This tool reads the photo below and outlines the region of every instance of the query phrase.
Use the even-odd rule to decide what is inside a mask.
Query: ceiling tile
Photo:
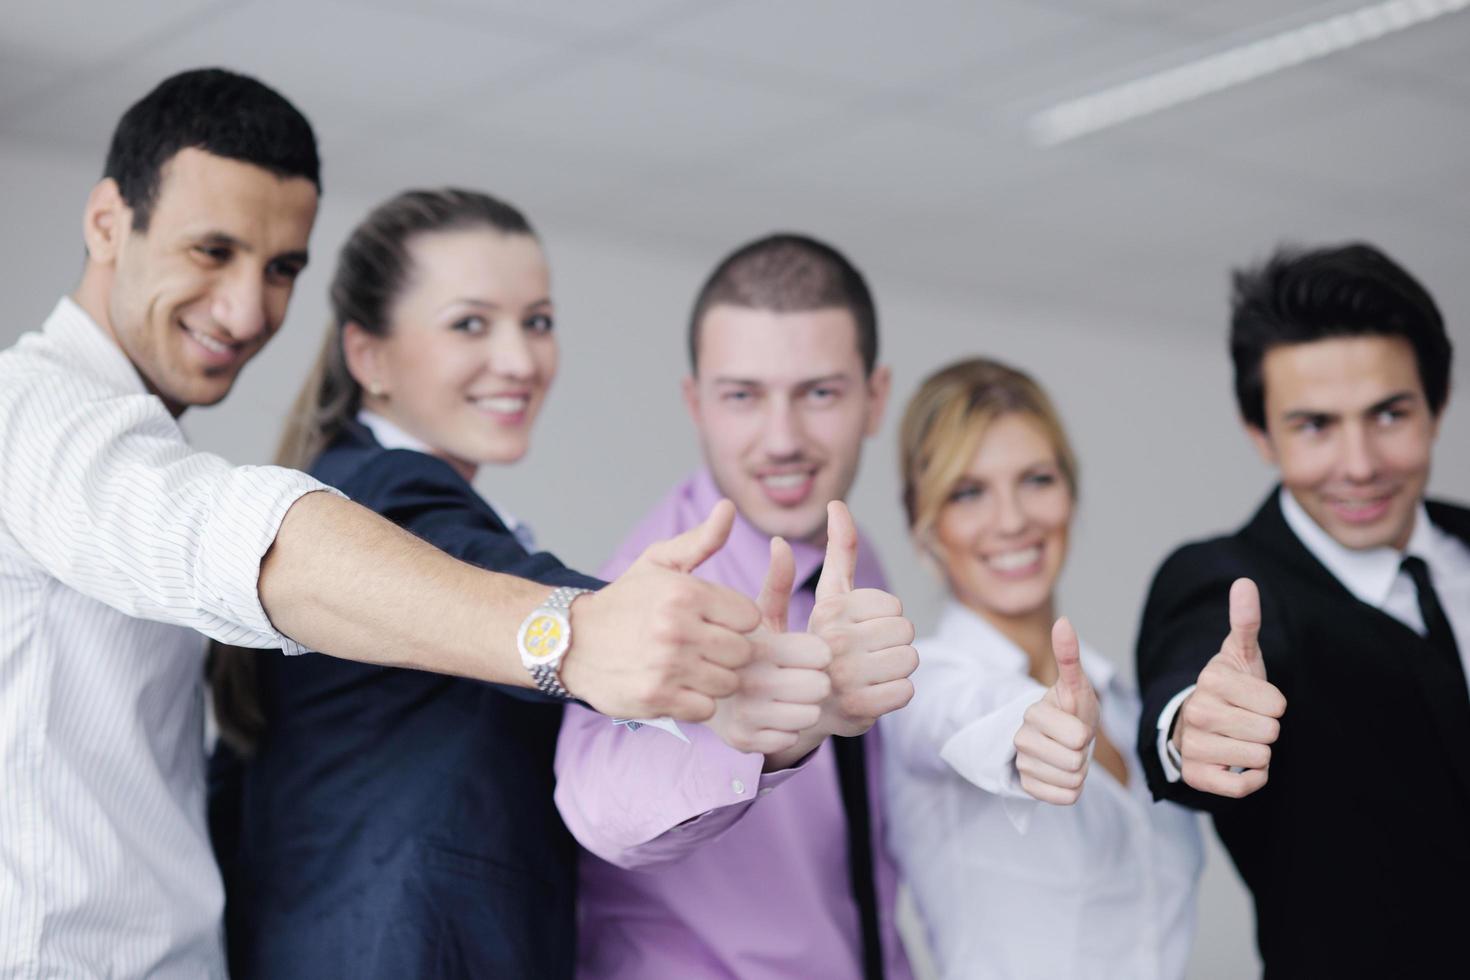
[[[814,96],[778,93],[741,83],[691,75],[674,68],[625,58],[586,65],[530,89],[501,98],[493,85],[478,93],[438,104],[432,109],[436,126],[452,121],[465,131],[481,133],[488,149],[495,147],[500,128],[532,138],[539,132],[566,151],[566,165],[596,170],[601,155],[641,159],[649,172],[656,172],[676,161],[716,154],[773,130],[795,128],[832,110],[832,103]]]
[[[911,86],[1005,54],[1012,49],[1079,25],[1085,16],[1017,0],[952,0],[922,5],[886,4],[855,4],[841,0],[805,0],[799,4],[777,0],[760,0],[724,6],[708,15],[658,34],[656,46],[725,59],[750,73],[787,80],[793,87],[816,82],[850,87],[853,94],[884,91]]]
[[[596,0],[568,0],[549,4],[541,0],[417,0],[414,9],[425,15],[453,23],[515,29],[530,35],[574,37],[609,33],[625,27],[655,28],[661,21],[676,21],[687,16],[696,16],[716,4],[715,0],[619,0],[615,4]],[[403,5],[395,0],[349,0],[354,4],[368,8],[403,9]]]
[[[4,34],[7,47],[54,59],[64,63],[94,59],[131,46],[203,15],[222,12],[232,5],[226,0],[151,0],[147,3],[99,3],[86,0],[50,0],[45,3],[14,3],[6,5]]]
[[[1470,97],[1470,10],[1460,12],[1383,37],[1354,49],[1344,55],[1349,72],[1364,68],[1386,69],[1442,85],[1446,94]]]

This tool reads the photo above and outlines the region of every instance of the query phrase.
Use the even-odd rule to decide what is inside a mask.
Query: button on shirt
[[[1183,976],[1194,931],[1196,881],[1203,861],[1196,815],[1171,803],[1152,803],[1139,762],[1124,752],[1130,778],[1126,787],[1094,763],[1077,804],[1066,807],[1037,803],[1019,785],[1013,740],[1027,708],[1043,696],[1046,689],[1028,675],[1028,655],[980,616],[951,601],[935,635],[920,641],[913,702],[879,721],[886,738],[885,792],[893,846],[903,876],[912,888],[941,976],[948,978],[1122,978],[1156,980]],[[1136,729],[1141,704],[1110,662],[1083,645],[1081,663],[1100,699],[1102,729],[1115,745],[1125,745]]]
[[[205,824],[202,677],[204,633],[233,645],[302,649],[274,630],[257,598],[258,567],[290,505],[304,493],[326,488],[302,474],[274,467],[238,467],[188,447],[178,425],[105,332],[71,299],[62,299],[39,333],[29,333],[0,355],[0,811],[0,975],[27,977],[223,977],[220,924],[223,895]]]
[[[1413,580],[1401,567],[1403,557],[1413,555],[1424,561],[1455,638],[1466,674],[1470,678],[1470,550],[1462,541],[1432,523],[1422,503],[1416,511],[1413,529],[1404,551],[1389,547],[1358,550],[1345,547],[1319,526],[1284,486],[1278,496],[1284,520],[1303,545],[1356,599],[1395,618],[1422,636],[1427,633]],[[1195,686],[1191,685],[1174,696],[1160,714],[1158,748],[1166,777],[1173,783],[1181,778],[1177,753],[1168,739],[1177,712]]]
[[[798,768],[763,774],[764,756],[733,750],[703,725],[681,725],[687,743],[649,724],[633,732],[573,704],[568,706],[557,750],[557,805],[568,827],[589,852],[581,858],[579,976],[597,978],[732,978],[764,980],[861,978],[859,916],[849,877],[846,825],[833,750],[825,743]],[[624,571],[647,545],[698,525],[721,496],[707,471],[678,486],[630,536],[603,576]],[[892,860],[882,846],[883,815],[877,805],[879,757],[875,730],[865,737],[874,835],[874,874],[887,980],[907,980],[911,975],[894,922],[896,879]],[[758,593],[769,561],[769,538],[738,516],[727,545],[694,573],[753,597]],[[876,559],[863,542],[854,576],[857,587],[885,587]],[[793,541],[797,584],[805,581],[822,562],[821,548]],[[803,629],[815,601],[810,591],[798,590],[790,606],[790,628]]]

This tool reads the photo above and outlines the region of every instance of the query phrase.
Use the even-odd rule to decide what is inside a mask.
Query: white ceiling
[[[640,246],[720,252],[741,238],[781,225],[828,235],[885,275],[947,295],[1092,314],[1150,329],[1219,331],[1226,266],[1261,254],[1276,241],[1365,237],[1382,243],[1428,280],[1458,325],[1470,311],[1464,228],[1470,217],[1470,14],[1457,15],[1056,149],[1029,146],[1023,122],[1035,108],[1203,50],[1356,5],[1295,0],[938,0],[907,4],[822,0],[417,1],[155,0],[147,4],[86,3],[10,4],[0,45],[0,138],[100,155],[119,111],[169,71],[215,62],[258,74],[294,99],[319,127],[329,189],[379,197],[410,184],[462,181],[509,196],[543,221],[578,224]]]

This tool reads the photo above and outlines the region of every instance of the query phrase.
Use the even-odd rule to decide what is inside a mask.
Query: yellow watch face
[[[559,650],[565,635],[565,624],[561,618],[550,614],[538,614],[533,617],[525,627],[523,644],[526,654],[538,660],[555,655]]]

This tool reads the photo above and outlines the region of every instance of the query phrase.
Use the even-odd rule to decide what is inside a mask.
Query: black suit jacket
[[[1268,977],[1428,976],[1453,962],[1463,969],[1468,910],[1463,893],[1470,878],[1470,702],[1462,672],[1398,619],[1359,601],[1312,556],[1287,525],[1274,492],[1247,526],[1233,535],[1180,548],[1163,564],[1153,583],[1143,617],[1136,660],[1143,707],[1138,748],[1154,796],[1207,810],[1255,900],[1258,941]],[[1228,635],[1228,591],[1233,580],[1244,575],[1258,584],[1262,602],[1261,647],[1269,680],[1283,691],[1288,704],[1264,789],[1241,800],[1216,797],[1165,780],[1157,749],[1157,721],[1168,700],[1194,680]],[[1470,510],[1429,502],[1431,522],[1470,542]]]
[[[234,978],[572,977],[575,958],[575,845],[554,808],[552,766],[562,707],[532,692],[417,671],[380,667],[309,654],[297,657],[263,656],[260,665],[269,729],[255,759],[242,767],[226,756],[216,759],[212,819],[227,886],[227,937]],[[447,463],[417,452],[384,449],[354,423],[318,458],[313,475],[465,562],[550,584],[596,587],[602,583],[564,568],[552,555],[526,553],[498,516]]]

